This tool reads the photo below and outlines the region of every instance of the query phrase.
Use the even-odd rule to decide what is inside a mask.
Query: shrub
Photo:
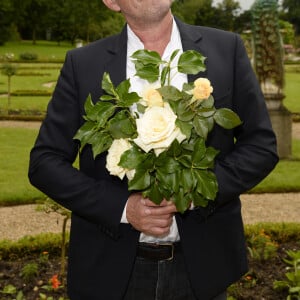
[[[24,60],[29,61],[36,60],[38,59],[38,55],[36,53],[28,52],[23,52],[25,53],[21,53],[19,56],[20,60]]]

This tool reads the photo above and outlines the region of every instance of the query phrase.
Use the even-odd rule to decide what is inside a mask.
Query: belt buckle
[[[159,245],[164,246],[171,246],[171,256],[169,257],[170,258],[164,259],[168,261],[173,260],[174,256],[174,243],[170,243],[166,242],[167,243],[159,243]]]

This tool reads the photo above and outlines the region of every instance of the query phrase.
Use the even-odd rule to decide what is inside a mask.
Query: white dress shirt
[[[140,95],[146,86],[150,86],[148,82],[136,76],[134,76],[136,72],[135,66],[130,57],[136,50],[144,49],[144,45],[141,41],[130,28],[127,24],[128,37],[127,48],[127,69],[126,67],[127,78],[130,78],[131,86],[131,90],[136,92]],[[179,49],[180,51],[173,63],[176,66],[180,53],[182,53],[182,45],[180,35],[178,28],[174,19],[173,20],[173,24],[171,36],[170,40],[162,56],[162,59],[168,61],[171,55],[175,50]],[[180,239],[176,222],[175,217],[173,217],[173,221],[170,230],[169,234],[163,237],[157,237],[151,236],[141,233],[140,238],[140,242],[157,243],[172,242],[179,241]],[[181,90],[183,85],[187,80],[187,75],[182,73],[177,72],[177,68],[171,70],[171,84]],[[128,223],[126,216],[126,207],[125,207],[122,218],[121,223]]]

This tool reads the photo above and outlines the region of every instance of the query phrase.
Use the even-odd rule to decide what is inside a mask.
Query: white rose
[[[131,145],[128,140],[124,139],[118,139],[114,140],[111,146],[108,151],[108,154],[106,160],[106,167],[110,174],[116,176],[117,176],[121,179],[123,179],[126,173],[126,175],[128,174],[130,178],[128,179],[132,179],[134,175],[134,170],[130,170],[130,171],[118,165],[120,161],[121,156],[123,153],[131,148]]]
[[[163,107],[151,107],[146,110],[143,116],[136,120],[137,129],[138,137],[133,141],[146,152],[148,152],[153,149],[156,155],[158,155],[169,147],[176,138],[180,142],[184,140],[186,136],[182,134],[179,128],[175,126],[176,116],[167,102]]]

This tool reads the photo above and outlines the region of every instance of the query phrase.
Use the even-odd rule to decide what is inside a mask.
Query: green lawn
[[[48,90],[52,91],[54,86],[48,88],[45,84],[56,81],[61,67],[61,63],[57,64],[58,63],[22,63],[18,65],[19,69],[18,70],[19,75],[12,77],[12,91],[25,90]],[[4,46],[0,46],[0,57],[6,53],[14,53],[16,58],[18,57],[20,53],[29,52],[37,53],[39,58],[50,61],[55,58],[63,61],[67,50],[72,48],[71,44],[63,43],[59,46],[55,42],[39,41],[34,46],[31,41],[23,41],[21,42],[7,42]],[[286,71],[286,84],[284,90],[286,96],[284,100],[284,104],[292,113],[300,113],[300,64],[296,65],[286,65],[285,69]],[[45,111],[47,103],[50,97],[47,97],[47,101],[43,100],[40,105],[35,105],[39,100],[32,96],[31,99],[27,99],[25,104],[22,100],[18,101],[13,99],[12,109],[24,110],[29,106],[30,110],[30,101],[34,107],[40,107],[42,111]],[[7,77],[0,74],[0,93],[7,92]],[[3,99],[0,98],[0,108],[4,109]]]
[[[37,96],[33,97],[27,96],[22,96],[16,97],[18,96],[12,96],[11,99],[11,109],[14,110],[35,111],[41,112],[45,112],[47,106],[50,98],[50,96]],[[0,110],[6,111],[7,109],[7,97],[0,97]]]
[[[29,152],[32,147],[38,131],[36,129],[14,128],[0,128],[0,163],[1,167],[0,172],[0,205],[6,205],[26,203],[31,203],[39,199],[43,199],[46,197],[30,185],[27,177],[27,173],[29,160]],[[260,184],[252,191],[256,192],[288,192],[295,191],[300,192],[300,140],[293,140],[293,160],[281,160],[274,171]]]
[[[285,77],[286,82],[284,92],[286,96],[284,100],[284,104],[291,112],[296,113],[300,113],[300,66],[299,64],[298,68],[292,68],[292,66],[287,66]]]
[[[69,43],[62,43],[59,45],[54,42],[42,41],[38,41],[34,46],[31,41],[21,41],[19,42],[7,42],[4,46],[0,46],[0,56],[9,53],[13,53],[16,59],[18,59],[20,54],[28,52],[38,54],[38,59],[51,61],[56,60],[64,60],[65,55],[68,50],[75,48]]]
[[[44,195],[31,186],[28,180],[27,175],[29,159],[29,153],[37,134],[37,130],[20,128],[0,128],[0,166],[1,164],[0,173],[0,204],[13,204],[18,203],[18,204],[31,202],[37,199],[44,198]]]

